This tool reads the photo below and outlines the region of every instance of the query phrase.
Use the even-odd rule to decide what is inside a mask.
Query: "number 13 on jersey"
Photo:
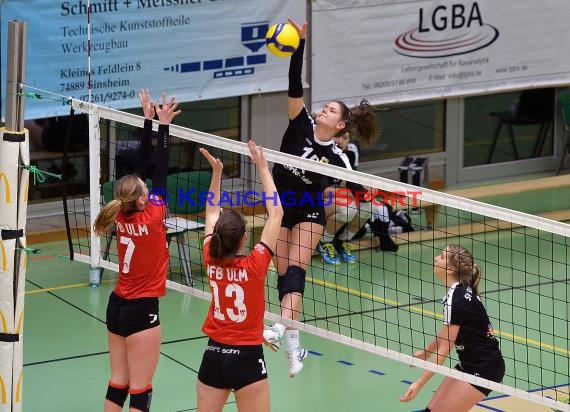
[[[220,299],[219,295],[220,291],[218,285],[215,280],[210,280],[210,285],[212,290],[214,305],[214,316],[217,320],[226,321],[226,314],[231,321],[238,323],[243,322],[247,317],[247,308],[244,302],[244,290],[240,285],[233,283],[228,284],[225,288],[224,295],[228,298],[234,298],[233,303],[233,307],[222,308],[220,304]]]

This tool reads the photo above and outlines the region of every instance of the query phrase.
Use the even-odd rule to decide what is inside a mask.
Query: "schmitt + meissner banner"
[[[29,98],[26,104],[26,119],[68,114],[70,107],[55,100],[49,100],[55,96],[31,88],[42,89],[59,95],[88,101],[89,72],[91,72],[91,102],[117,109],[139,107],[138,92],[141,88],[147,88],[157,97],[163,90],[183,102],[279,91],[286,90],[288,60],[275,57],[266,50],[265,35],[270,25],[286,21],[289,16],[300,20],[305,18],[305,2],[301,0],[90,0],[55,1],[51,0],[1,0],[0,4],[1,36],[1,54],[6,54],[8,20],[23,20],[28,22],[26,84],[30,87],[25,90],[48,97],[40,102]],[[88,69],[88,9],[91,26],[91,67]],[[1,59],[3,79],[6,68],[5,59]]]

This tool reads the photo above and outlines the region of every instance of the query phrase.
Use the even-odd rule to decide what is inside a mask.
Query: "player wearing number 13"
[[[209,339],[198,374],[197,389],[197,412],[210,412],[221,411],[231,391],[235,392],[238,411],[261,412],[270,411],[269,388],[262,347],[263,321],[265,306],[264,287],[268,268],[275,249],[283,212],[280,201],[266,203],[268,217],[259,242],[247,256],[240,255],[247,237],[245,220],[241,214],[231,211],[222,213],[219,206],[221,178],[223,166],[220,160],[214,158],[206,149],[199,149],[213,168],[210,192],[215,196],[206,206],[205,235],[203,257],[212,297],[210,308],[202,329]],[[270,173],[262,149],[250,141],[248,145],[251,158],[257,167],[264,193],[276,193],[276,188]]]
[[[136,173],[122,178],[116,183],[114,199],[105,205],[97,217],[94,226],[95,233],[104,234],[115,222],[119,265],[120,270],[117,284],[109,298],[106,317],[111,368],[111,378],[108,385],[104,408],[105,412],[121,412],[126,399],[130,395],[129,411],[149,412],[152,394],[152,380],[160,354],[161,330],[160,326],[158,298],[164,295],[168,261],[169,257],[164,222],[166,208],[163,199],[150,197],[145,181],[149,167],[152,145],[152,120],[156,114],[159,119],[157,146],[155,152],[155,166],[152,180],[155,188],[166,188],[169,144],[169,126],[173,118],[180,113],[174,98],[167,101],[166,94],[162,95],[162,104],[152,104],[147,90],[141,90],[140,97],[145,117],[143,133],[137,152]]]

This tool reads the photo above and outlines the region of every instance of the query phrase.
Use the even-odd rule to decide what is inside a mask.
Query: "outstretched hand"
[[[298,25],[293,19],[289,18],[288,20],[291,25],[297,30],[300,39],[305,39],[307,31],[308,25],[308,23],[306,22],[301,26]]]
[[[417,395],[421,389],[421,387],[415,382],[410,385],[405,393],[399,400],[402,402],[408,402],[414,399]]]
[[[261,146],[256,146],[256,145],[251,139],[248,143],[248,147],[250,152],[250,156],[255,165],[259,168],[267,168],[268,164]]]
[[[204,156],[208,161],[212,168],[213,172],[218,172],[221,174],[223,168],[223,164],[219,158],[215,158],[204,148],[199,148],[199,150]]]
[[[139,96],[144,115],[145,119],[149,119],[150,120],[154,119],[155,115],[155,109],[150,96],[148,89],[141,89],[139,93]]]
[[[158,103],[154,103],[154,108],[159,119],[159,124],[169,125],[174,117],[181,113],[181,110],[176,110],[179,103],[177,102],[175,97],[171,97],[169,101],[167,101],[167,97],[165,91],[162,95],[162,104]]]

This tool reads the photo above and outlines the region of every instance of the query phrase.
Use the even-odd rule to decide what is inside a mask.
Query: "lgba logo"
[[[395,51],[402,55],[419,58],[434,58],[454,56],[469,53],[487,47],[497,40],[499,33],[498,29],[491,25],[484,23],[480,7],[476,1],[472,5],[460,4],[453,4],[449,6],[440,5],[432,9],[419,8],[418,27],[403,33],[395,40]]]

